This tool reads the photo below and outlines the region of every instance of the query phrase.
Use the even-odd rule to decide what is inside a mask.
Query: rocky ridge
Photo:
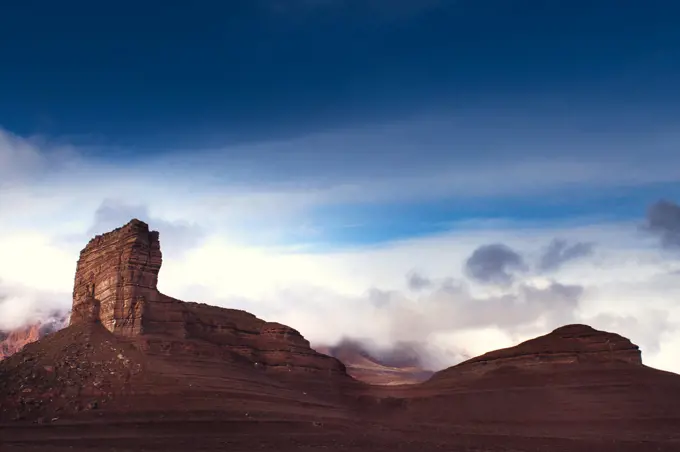
[[[492,351],[466,361],[436,374],[435,378],[440,378],[444,375],[461,374],[483,374],[496,369],[509,367],[527,369],[566,364],[613,364],[622,363],[637,366],[642,366],[641,352],[638,346],[634,344],[628,339],[615,333],[606,332],[597,330],[587,325],[573,324],[560,327],[545,335],[528,340],[512,347]]]
[[[134,219],[127,224],[111,232],[95,237],[81,252],[75,276],[71,325],[88,324],[96,321],[117,336],[138,338],[144,349],[161,351],[175,343],[193,339],[208,345],[223,347],[255,364],[270,369],[282,369],[288,371],[319,371],[345,374],[345,368],[338,360],[316,352],[297,330],[275,322],[266,322],[245,311],[217,307],[174,299],[159,292],[157,287],[162,258],[158,232],[149,230],[147,223]]]

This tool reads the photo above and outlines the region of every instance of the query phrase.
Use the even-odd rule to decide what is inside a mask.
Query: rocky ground
[[[196,420],[188,417],[178,421],[162,421],[150,420],[120,423],[108,422],[53,425],[48,428],[28,427],[24,429],[3,430],[3,451],[34,451],[38,452],[77,451],[115,451],[119,452],[160,451],[201,451],[224,450],[236,452],[250,452],[258,450],[277,451],[423,451],[437,450],[456,452],[515,452],[526,451],[539,452],[608,451],[625,452],[678,451],[678,444],[652,441],[612,441],[608,439],[575,439],[534,435],[509,435],[498,433],[464,431],[456,428],[390,428],[380,425],[328,425],[318,426],[310,422],[265,421]]]
[[[488,372],[442,372],[426,383],[408,386],[369,386],[357,382],[312,374],[312,378],[259,368],[248,362],[219,364],[207,350],[192,348],[166,355],[158,354],[143,341],[115,336],[100,325],[72,326],[32,344],[0,365],[0,450],[62,451],[221,450],[336,450],[377,451],[386,450],[513,451],[680,451],[680,414],[677,397],[680,392],[680,376],[624,361],[495,366]],[[592,343],[600,342],[608,333],[592,334],[588,329],[587,340]],[[557,348],[564,339],[558,334],[549,338]],[[516,352],[523,356],[524,347],[517,347]],[[502,355],[506,360],[512,349]]]

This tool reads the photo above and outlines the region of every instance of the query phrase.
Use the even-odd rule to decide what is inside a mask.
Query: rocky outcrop
[[[493,351],[471,359],[441,372],[446,373],[483,373],[503,367],[511,366],[521,368],[530,368],[550,365],[588,363],[625,363],[635,365],[642,365],[641,353],[639,347],[626,338],[617,334],[597,330],[587,325],[573,324],[558,328],[548,334],[524,342],[512,347]]]
[[[143,332],[142,321],[146,302],[159,302],[161,297],[157,289],[158,275],[162,261],[158,232],[149,231],[148,225],[138,220],[132,220],[126,225],[111,232],[95,237],[81,252],[77,267],[75,278],[71,324],[97,320],[112,333],[124,335],[137,335]]]
[[[157,286],[162,257],[158,232],[149,230],[147,223],[134,219],[127,224],[111,232],[95,237],[81,252],[75,277],[71,325],[98,323],[117,336],[135,338],[147,351],[161,353],[171,349],[184,350],[183,341],[199,341],[203,349],[202,353],[217,355],[221,353],[208,347],[221,347],[259,366],[274,369],[334,372],[345,375],[345,368],[339,361],[314,351],[298,331],[284,325],[264,321],[244,311],[216,307],[203,304],[181,301],[160,293]]]

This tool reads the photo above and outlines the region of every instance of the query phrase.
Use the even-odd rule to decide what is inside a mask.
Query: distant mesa
[[[320,352],[339,359],[346,366],[348,374],[357,379],[366,383],[376,385],[392,385],[415,384],[427,381],[435,372],[424,369],[419,357],[409,350],[404,350],[396,348],[385,353],[380,354],[368,351],[366,347],[360,341],[344,340],[334,346],[316,346],[315,349]]]
[[[589,326],[580,324],[573,324],[560,327],[547,334],[521,343],[512,347],[492,351],[471,359],[438,373],[437,377],[456,374],[481,374],[504,367],[510,367],[527,369],[566,364],[624,364],[638,366],[642,366],[641,352],[638,346],[634,344],[628,339],[617,334],[597,330]]]
[[[62,329],[68,322],[68,316],[57,314],[55,316],[4,333],[0,331],[0,360],[8,357],[20,351],[26,345],[41,339],[47,335]]]
[[[588,362],[624,362],[637,365],[642,365],[640,348],[628,339],[617,334],[597,330],[587,325],[573,324],[558,328],[548,334],[524,342],[516,346],[490,352],[462,363],[461,366],[468,366],[480,363],[523,363],[527,365],[534,363],[565,363]]]

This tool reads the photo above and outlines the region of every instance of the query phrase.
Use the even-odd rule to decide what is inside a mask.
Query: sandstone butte
[[[152,347],[156,344],[155,335],[180,339],[195,339],[223,347],[264,368],[282,367],[286,370],[319,371],[344,374],[344,366],[336,359],[315,352],[297,330],[281,324],[264,321],[245,311],[221,308],[190,302],[184,302],[160,293],[157,286],[162,259],[158,232],[149,230],[147,223],[134,219],[125,226],[94,238],[81,252],[76,271],[70,325],[99,323],[112,333],[121,337],[147,337],[145,346]]]
[[[378,386],[354,380],[339,360],[313,350],[297,330],[258,318],[246,312],[181,301],[158,292],[157,284],[162,258],[158,234],[136,219],[120,228],[94,238],[81,252],[75,277],[70,326],[30,344],[0,363],[0,424],[3,441],[37,451],[40,444],[66,444],[66,437],[87,449],[94,445],[139,451],[147,443],[151,448],[169,450],[224,449],[224,444],[240,445],[240,451],[261,448],[270,437],[269,449],[294,450],[313,443],[327,450],[517,450],[638,450],[680,450],[680,376],[644,366],[639,348],[624,337],[581,325],[568,325],[513,347],[491,352],[438,372],[420,384]],[[69,422],[88,422],[102,439],[73,439]],[[50,429],[27,430],[17,427],[26,423],[50,423]],[[153,421],[146,429],[129,430],[126,424]],[[113,439],[121,435],[132,441],[125,447]],[[252,436],[240,434],[252,427]]]

